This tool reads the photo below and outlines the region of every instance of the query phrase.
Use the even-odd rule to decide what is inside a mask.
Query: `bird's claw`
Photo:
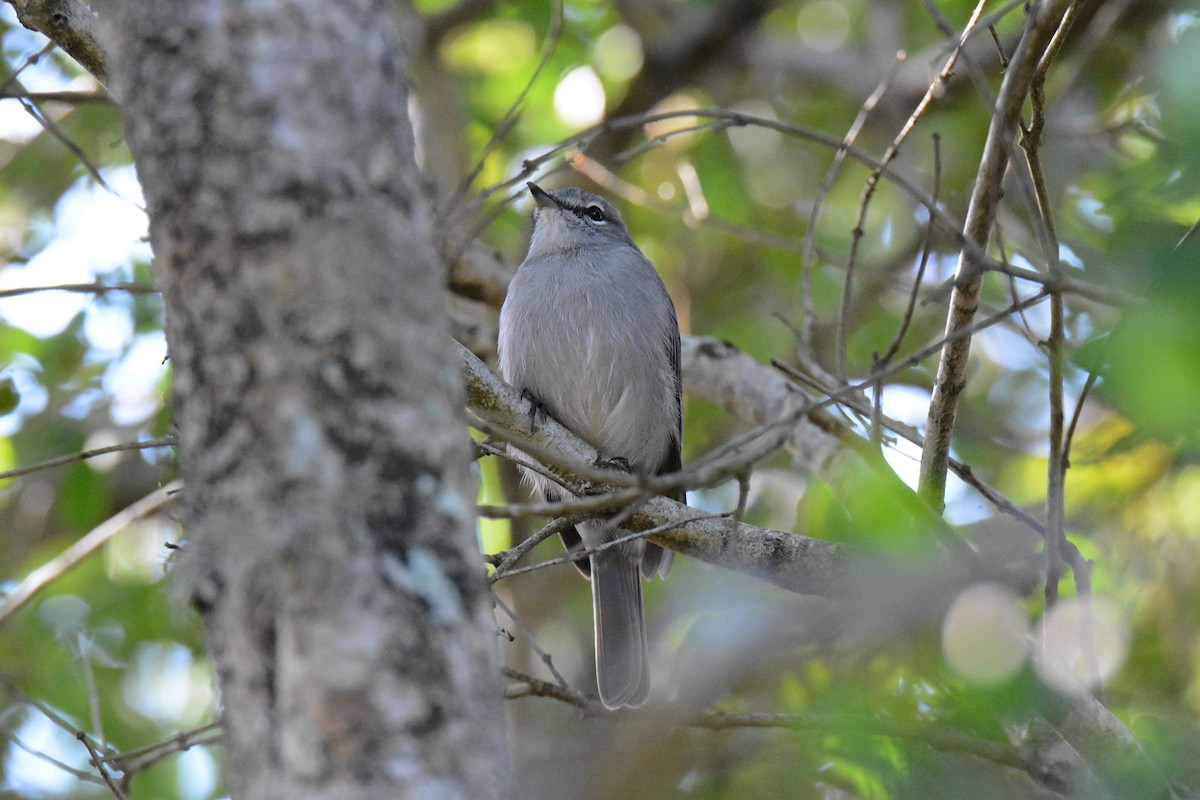
[[[598,455],[593,465],[599,468],[618,470],[628,473],[632,473],[633,469],[627,459],[619,456],[610,458]]]
[[[529,417],[529,432],[531,435],[536,433],[537,425],[537,419],[539,411],[544,418],[547,412],[545,405],[527,389],[523,389],[521,393],[521,399],[526,400],[530,402]]]

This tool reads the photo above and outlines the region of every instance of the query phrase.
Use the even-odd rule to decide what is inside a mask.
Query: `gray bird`
[[[529,252],[512,280],[500,314],[499,363],[502,377],[611,460],[624,460],[635,473],[656,474],[678,471],[681,465],[682,416],[681,411],[680,336],[673,303],[655,269],[631,239],[618,212],[602,198],[576,188],[546,191],[531,182],[528,186],[537,204]],[[641,577],[667,576],[673,553],[639,538],[575,560],[577,568],[592,581],[597,681],[601,702],[610,709],[644,704],[649,684]],[[626,533],[599,519],[580,524],[561,535],[569,552],[593,549]],[[564,490],[552,481],[525,469],[525,478],[549,501],[560,499]],[[683,502],[683,491],[672,496]]]

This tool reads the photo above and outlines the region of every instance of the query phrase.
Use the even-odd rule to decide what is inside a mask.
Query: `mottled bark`
[[[106,55],[97,38],[98,16],[88,0],[9,0],[22,24],[27,28],[42,33],[70,55],[101,82],[107,82],[108,63]]]
[[[406,103],[406,74],[382,0],[160,0],[123,3],[106,32],[113,86],[124,101],[127,134],[146,194],[159,279],[164,291],[182,477],[186,483],[188,538],[182,570],[192,597],[205,609],[209,643],[222,691],[228,782],[237,798],[477,798],[501,795],[506,789],[502,724],[485,586],[473,534],[473,496],[457,363],[450,358],[443,271],[435,258],[429,214],[418,180]]]

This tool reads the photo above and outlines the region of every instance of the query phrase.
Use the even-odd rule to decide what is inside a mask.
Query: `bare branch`
[[[90,757],[90,763],[95,766],[104,783],[118,800],[126,800],[126,796],[113,780],[105,766],[102,758],[84,731],[79,731],[75,736],[86,748]]]
[[[64,574],[131,523],[157,511],[174,500],[177,492],[183,487],[181,481],[173,481],[130,505],[93,529],[57,556],[31,573],[0,601],[0,626],[44,587]]]
[[[1053,0],[1033,5],[1025,30],[1006,74],[992,119],[963,231],[963,238],[973,246],[965,246],[960,256],[946,329],[947,337],[970,325],[978,308],[984,268],[979,264],[978,254],[985,253],[998,208],[1002,181],[1009,159],[1009,149],[1016,133],[1022,107],[1034,79],[1041,56],[1058,27],[1071,0]],[[927,422],[927,436],[921,463],[920,493],[934,509],[943,509],[950,445],[960,396],[965,387],[965,375],[970,346],[970,336],[964,336],[948,343],[942,353]]]
[[[192,747],[219,742],[221,738],[221,723],[217,721],[187,731],[183,731],[168,739],[141,747],[102,757],[101,762],[128,775],[143,770],[176,753],[184,752]]]
[[[176,443],[174,437],[163,437],[161,438],[122,443],[64,455],[34,464],[16,468],[0,473],[0,480],[5,480],[67,464],[83,461],[99,456],[123,451],[151,449],[162,447],[173,447]]]
[[[117,101],[106,90],[90,91],[56,91],[34,92],[22,90],[2,90],[0,94],[0,99],[21,99],[36,103],[45,102],[56,102],[74,105],[95,104],[115,106]]]
[[[560,686],[528,675],[508,667],[502,667],[501,671],[503,675],[511,680],[518,682],[519,686],[510,686],[505,689],[505,697],[509,699],[532,696],[546,697],[562,701],[579,708],[587,716],[603,713],[603,706],[580,692],[569,687]]]
[[[41,33],[61,47],[102,83],[107,81],[107,57],[97,38],[97,12],[88,0],[10,0],[21,23],[27,28]]]
[[[134,294],[157,294],[160,290],[156,287],[151,285],[135,283],[115,283],[111,284],[95,283],[67,284],[15,288],[0,290],[0,298],[6,298],[41,292],[62,291],[75,293],[106,294],[110,292],[124,292]]]

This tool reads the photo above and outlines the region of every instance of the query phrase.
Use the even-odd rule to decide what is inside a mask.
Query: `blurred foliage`
[[[1099,374],[1077,421],[1066,485],[1067,533],[1092,565],[1093,590],[1115,608],[1115,636],[1126,645],[1105,686],[1105,700],[1167,776],[1200,787],[1200,346],[1200,235],[1178,244],[1200,215],[1199,14],[1188,2],[1088,3],[1048,81],[1049,116],[1043,154],[1063,262],[1071,278],[1132,296],[1125,308],[1067,295],[1067,415],[1075,409],[1089,373]],[[546,698],[509,703],[519,778],[528,793],[563,797],[1019,798],[1060,796],[1021,770],[936,744],[942,735],[1002,746],[1027,720],[1056,717],[1035,658],[990,683],[954,671],[944,658],[940,610],[917,612],[908,628],[872,630],[870,609],[839,635],[813,635],[819,608],[761,583],[679,559],[669,582],[647,585],[656,692],[691,711],[784,712],[806,721],[794,730],[643,730],[638,758],[631,761],[605,725]],[[484,152],[537,67],[557,13],[551,1],[483,3],[412,58],[423,157],[439,187],[454,187],[483,158],[467,198],[520,174],[523,163],[613,112],[725,107],[842,138],[902,50],[906,57],[855,142],[874,157],[884,152],[943,63],[975,3],[783,0],[747,31],[730,30],[700,66],[669,60],[696,21],[729,3],[565,1],[560,33],[511,130]],[[760,360],[798,361],[800,328],[813,333],[804,360],[838,376],[838,318],[867,169],[850,158],[831,182],[813,232],[808,222],[835,155],[829,147],[776,131],[693,120],[611,130],[588,141],[574,171],[559,157],[534,176],[548,185],[597,185],[620,205],[634,237],[668,282],[684,331],[724,338]],[[0,797],[104,797],[108,792],[26,752],[21,744],[86,772],[86,751],[45,712],[121,751],[155,743],[214,718],[212,683],[197,619],[166,597],[167,546],[182,535],[167,515],[136,525],[55,582],[0,629]],[[154,293],[40,293],[0,299],[0,470],[28,466],[73,452],[170,434],[160,302]],[[103,104],[38,104],[87,162],[8,99],[0,100],[0,289],[65,283],[154,281],[140,232],[97,245],[138,202],[117,110]],[[1043,303],[975,336],[954,454],[1021,508],[1041,519],[1046,497],[1048,311]],[[752,475],[747,520],[897,553],[923,552],[931,537],[903,484],[915,481],[915,451],[887,438],[882,453],[892,467],[810,476],[777,454]],[[164,448],[128,451],[26,474],[0,483],[0,594],[100,522],[174,477],[173,454]],[[876,191],[863,225],[844,330],[846,379],[864,378],[900,326],[919,262],[929,214],[886,180]],[[955,219],[964,217],[990,118],[971,71],[994,97],[1003,73],[991,35],[982,33],[901,150],[896,168],[938,199]],[[590,687],[590,601],[585,584],[564,566],[499,584],[510,605],[575,686]],[[175,754],[133,777],[129,798],[221,796],[220,753],[206,746]],[[939,338],[957,252],[949,235],[935,231],[913,319],[895,362]],[[1032,536],[967,486],[952,480],[946,516],[989,553]],[[991,255],[1042,271],[1046,263],[1019,185],[1010,178]],[[488,198],[476,219],[497,215],[479,234],[515,268],[528,235],[528,204],[519,183]],[[923,426],[934,358],[894,375],[881,394],[884,413]],[[719,409],[687,398],[685,464],[748,428]],[[33,91],[95,84],[57,50],[21,71],[20,82]],[[6,5],[0,35],[8,70],[20,70],[45,42],[20,28]],[[989,275],[981,313],[994,314],[1038,287]],[[514,484],[490,458],[481,465],[483,503],[520,499]],[[737,489],[725,485],[692,493],[692,505],[715,511],[734,507]],[[1024,13],[1018,3],[996,22],[997,41],[1010,53]],[[1042,621],[1041,593],[1012,601],[1031,638]],[[505,661],[539,676],[540,663],[519,642],[501,645]],[[490,522],[480,530],[488,548],[503,548],[522,526]],[[812,320],[804,317],[805,236],[812,235]],[[1132,771],[1121,785],[1126,796],[1152,795],[1152,778]],[[456,3],[422,0],[406,12],[432,20]],[[446,216],[463,206],[447,189],[437,201]],[[640,106],[644,83],[669,87]],[[533,557],[557,557],[558,544],[546,542]],[[845,423],[864,434],[865,421],[846,411]]]

